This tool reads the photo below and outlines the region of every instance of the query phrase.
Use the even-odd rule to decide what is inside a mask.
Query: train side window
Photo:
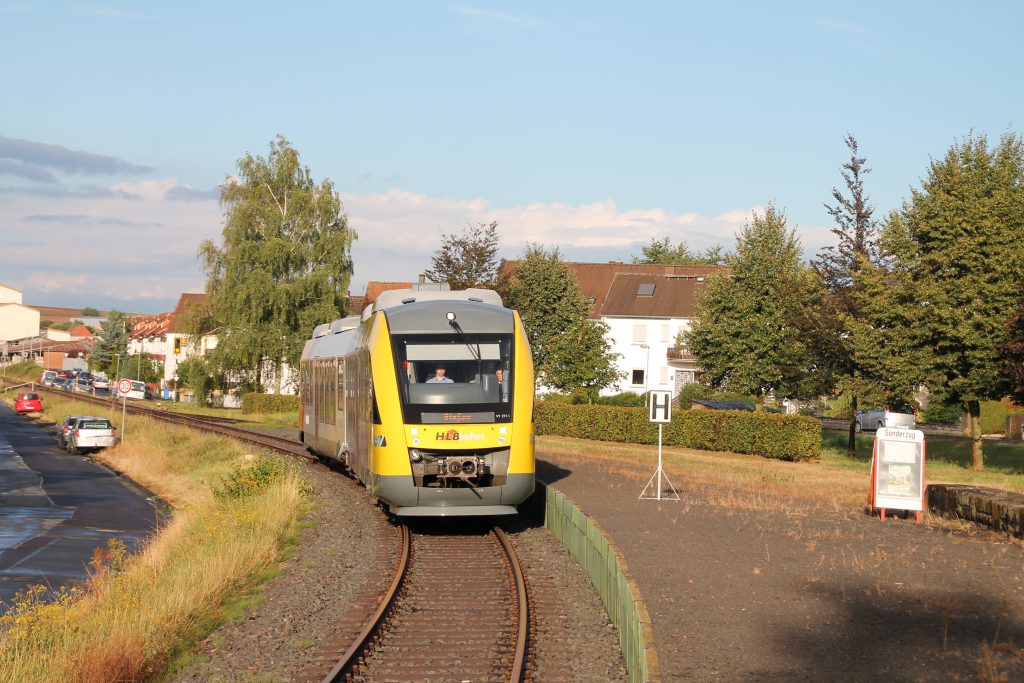
[[[372,422],[377,425],[383,424],[380,416],[376,393],[371,386]]]

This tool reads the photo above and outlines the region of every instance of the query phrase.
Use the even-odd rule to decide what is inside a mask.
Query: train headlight
[[[420,462],[423,458],[422,454],[419,450],[415,449],[410,449],[409,453],[411,462]]]
[[[450,324],[454,322],[456,319],[456,313],[450,311],[446,313],[446,318]]]

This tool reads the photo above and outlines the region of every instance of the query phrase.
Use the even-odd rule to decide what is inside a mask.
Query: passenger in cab
[[[434,376],[426,380],[426,383],[454,383],[452,379],[445,376],[446,374],[446,369],[444,365],[437,365],[436,367]]]
[[[498,385],[499,401],[506,402],[509,400],[509,394],[508,381],[503,369],[500,365],[495,371],[495,375]]]

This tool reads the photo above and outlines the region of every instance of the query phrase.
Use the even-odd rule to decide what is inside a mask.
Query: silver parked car
[[[77,454],[92,450],[99,450],[114,445],[116,441],[116,430],[109,419],[100,417],[80,417],[69,431],[67,438],[67,447],[70,452]]]
[[[886,408],[867,411],[858,411],[856,418],[855,431],[860,432],[864,430],[876,430],[883,427],[894,428],[904,428],[913,429],[916,424],[916,415],[912,413],[904,413],[892,411]]]

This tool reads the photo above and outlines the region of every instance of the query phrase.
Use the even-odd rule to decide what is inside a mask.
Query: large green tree
[[[797,398],[808,398],[820,394],[822,378],[814,364],[814,357],[796,321],[815,305],[821,294],[817,279],[802,261],[800,243],[793,230],[789,229],[784,214],[772,205],[762,213],[755,212],[751,220],[738,234],[735,254],[729,261],[730,273],[711,276],[699,298],[696,317],[682,341],[698,359],[705,382],[715,388],[723,388],[755,396],[760,407],[769,393]]]
[[[100,326],[95,336],[94,344],[89,365],[93,370],[100,371],[113,378],[119,364],[119,359],[123,360],[126,356],[128,337],[128,331],[131,327],[130,316],[126,313],[112,309]]]
[[[207,328],[192,331],[197,334],[214,333],[219,338],[212,359],[216,367],[248,388],[262,388],[270,378],[279,391],[283,383],[282,364],[296,367],[304,343],[315,325],[339,317],[344,309],[352,268],[350,249],[355,236],[331,180],[315,183],[308,167],[302,165],[298,151],[280,135],[264,158],[250,153],[238,161],[237,177],[228,177],[221,189],[224,224],[222,244],[205,241],[198,251],[208,278],[206,288],[210,312]]]
[[[546,378],[550,385],[562,391],[581,390],[592,401],[598,397],[600,391],[621,379],[621,373],[615,364],[619,354],[614,353],[608,336],[609,328],[604,322],[582,319],[558,338],[552,350],[547,368]]]
[[[557,247],[549,251],[539,245],[529,245],[510,280],[503,284],[503,295],[506,305],[519,311],[530,342],[538,383],[566,391],[584,389],[593,394],[616,380],[615,359],[606,336],[607,326],[587,319],[590,307],[573,275],[563,262]]]
[[[1000,348],[1008,342],[1008,324],[1019,303],[1020,285],[1024,277],[1024,146],[1018,135],[1007,133],[991,148],[984,134],[971,135],[955,143],[942,159],[933,160],[923,181],[899,212],[915,252],[912,270],[919,298],[916,335],[920,346],[927,350],[927,387],[949,403],[963,403],[970,418],[973,469],[984,469],[984,458],[979,419],[981,401],[1003,398],[1011,387],[1001,368]]]
[[[897,406],[908,403],[926,378],[927,353],[915,333],[919,326],[921,293],[914,276],[915,247],[907,231],[907,226],[898,212],[893,212],[883,223],[879,238],[875,245],[874,260],[862,254],[856,268],[852,270],[853,279],[840,312],[841,328],[843,332],[842,349],[845,373],[839,381],[842,388],[874,405]]]
[[[474,287],[493,288],[496,283],[498,264],[496,257],[498,244],[498,224],[495,220],[489,224],[482,224],[467,227],[461,234],[446,234],[442,236],[442,244],[431,257],[431,268],[426,270],[424,274],[432,282],[447,282],[453,291]]]

